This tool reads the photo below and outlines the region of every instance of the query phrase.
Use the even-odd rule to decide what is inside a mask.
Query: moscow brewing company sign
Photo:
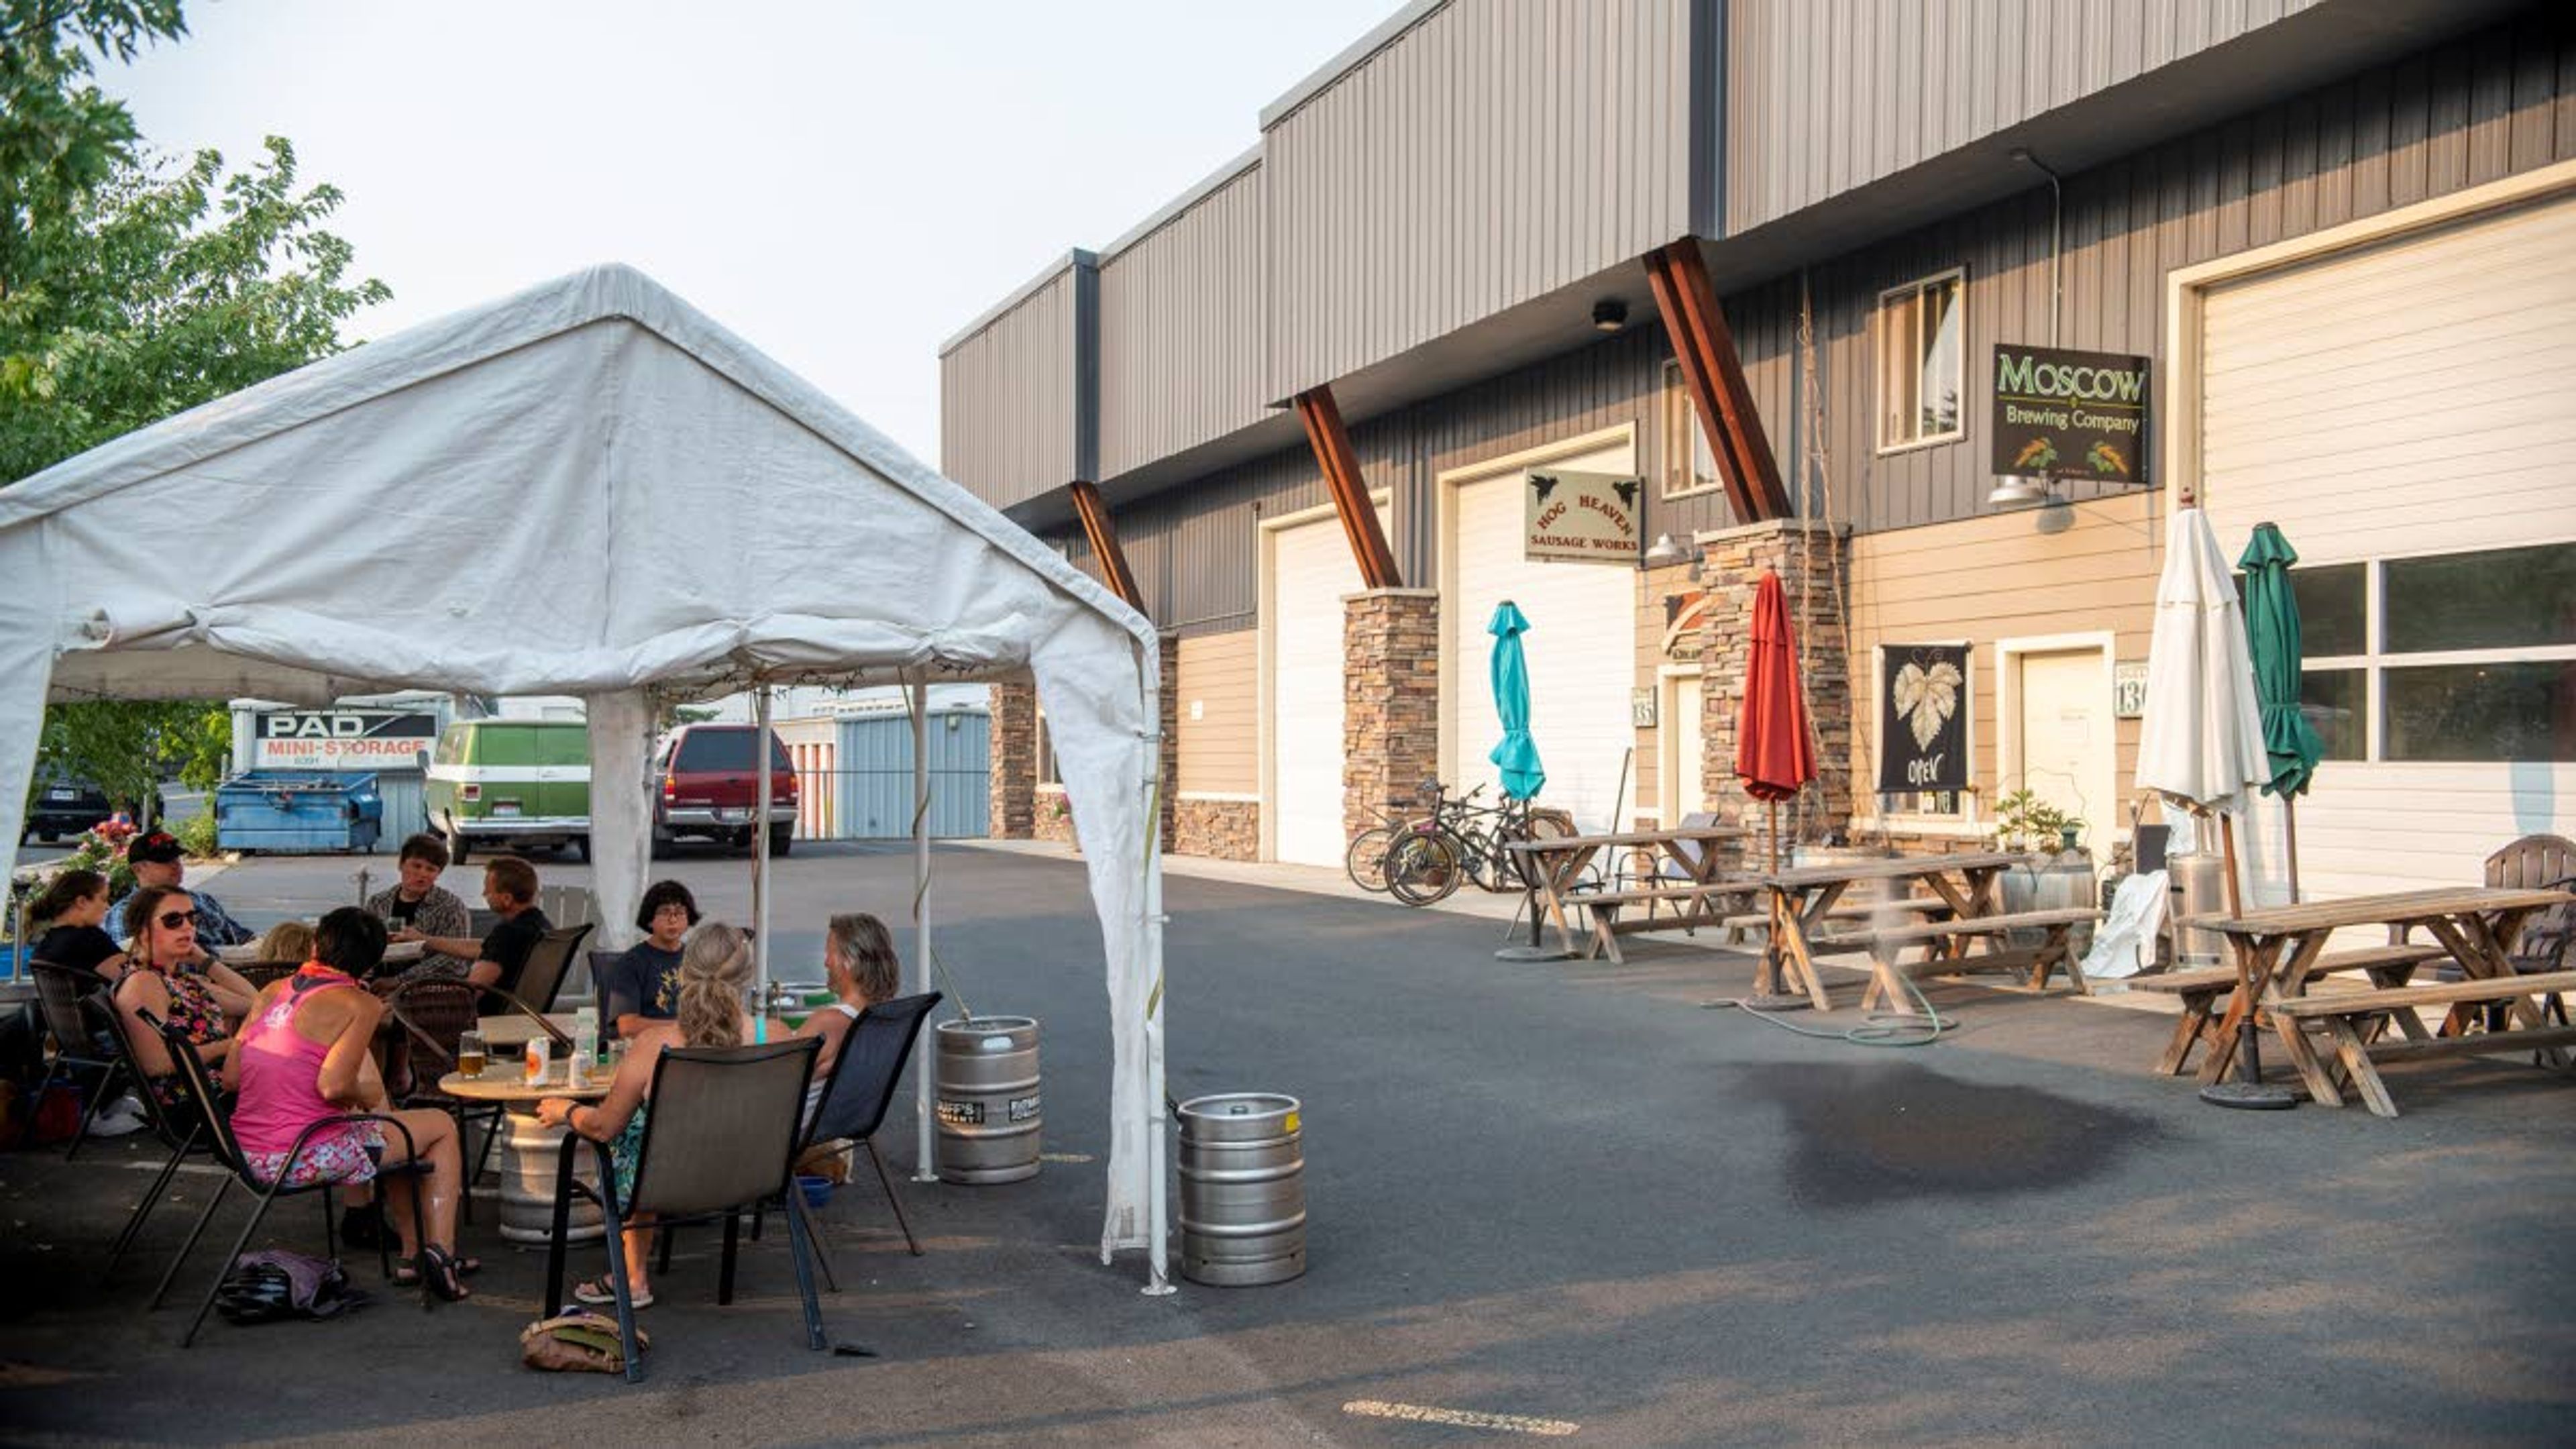
[[[2048,475],[2058,478],[2135,484],[2147,481],[2144,455],[2150,399],[2150,358],[1998,343],[1994,350],[1992,471],[1999,475]]]
[[[272,711],[257,716],[252,763],[255,768],[363,769],[386,771],[417,771],[420,755],[430,749],[438,731],[436,717],[429,713],[354,710]]]
[[[1523,473],[1526,524],[1525,557],[1531,559],[1578,561],[1635,566],[1640,553],[1639,516],[1642,482],[1638,477],[1534,468]]]
[[[1970,694],[1970,646],[1963,644],[1881,644],[1880,648],[1880,792],[1962,790],[1968,783],[1966,724]]]

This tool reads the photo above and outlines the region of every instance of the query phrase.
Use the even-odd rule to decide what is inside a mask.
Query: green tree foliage
[[[98,59],[129,60],[148,44],[185,36],[181,0],[0,0],[0,487],[115,437],[341,350],[340,325],[358,310],[391,296],[378,280],[350,281],[351,246],[322,227],[343,196],[327,183],[299,190],[293,147],[275,136],[250,170],[229,173],[219,153],[201,150],[183,164],[155,158],[143,147],[129,112],[90,83]],[[230,754],[230,714],[213,702],[94,702],[50,709],[43,753],[47,763],[97,783],[122,805],[142,807],[171,770],[201,789],[219,780]]]

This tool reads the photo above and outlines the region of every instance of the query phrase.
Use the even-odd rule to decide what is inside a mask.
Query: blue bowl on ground
[[[829,1204],[835,1184],[828,1178],[819,1176],[799,1175],[796,1180],[808,1206],[819,1211]]]

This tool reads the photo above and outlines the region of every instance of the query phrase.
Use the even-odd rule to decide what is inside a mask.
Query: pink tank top
[[[310,1123],[343,1111],[321,1096],[317,1077],[330,1046],[309,1041],[294,1028],[294,1017],[304,1003],[324,991],[355,984],[346,980],[326,983],[298,994],[291,986],[246,1025],[236,1050],[242,1054],[240,1095],[230,1121],[242,1151],[248,1156],[286,1153]]]

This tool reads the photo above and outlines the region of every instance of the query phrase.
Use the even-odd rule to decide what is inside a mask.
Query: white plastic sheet
[[[1160,971],[1160,930],[1147,916],[1159,865],[1146,854],[1157,646],[1151,625],[1058,555],[638,272],[608,265],[356,349],[130,435],[0,492],[0,872],[11,866],[43,703],[50,697],[266,698],[305,702],[413,685],[492,695],[577,694],[593,700],[598,765],[603,917],[630,923],[643,849],[642,769],[631,770],[629,712],[647,687],[681,698],[722,693],[755,680],[860,683],[1036,677],[1078,826],[1102,927],[1116,1053],[1103,1251],[1146,1246],[1161,1280],[1163,1244],[1148,1241],[1149,1147],[1160,1117],[1159,1034],[1143,1013]]]
[[[2079,967],[2088,980],[2118,979],[2136,975],[2153,964],[2169,901],[2169,877],[2165,871],[2129,875],[2116,887],[2111,907],[2094,932],[2092,945]]]

